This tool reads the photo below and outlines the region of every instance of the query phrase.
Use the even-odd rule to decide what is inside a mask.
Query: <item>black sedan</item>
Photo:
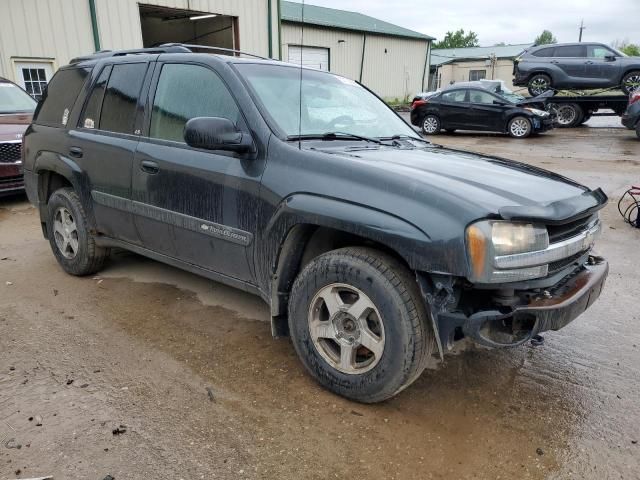
[[[457,129],[507,133],[515,138],[526,138],[532,134],[544,132],[554,127],[554,120],[549,112],[529,106],[544,104],[544,98],[525,99],[504,89],[496,82],[470,82],[462,84],[455,84],[433,95],[414,98],[411,108],[411,123],[420,127],[426,135],[438,134],[443,129],[451,134]]]

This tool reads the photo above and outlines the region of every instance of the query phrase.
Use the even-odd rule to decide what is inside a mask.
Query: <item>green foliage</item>
[[[557,43],[557,40],[555,36],[549,30],[545,30],[534,40],[534,45],[553,44]]]
[[[640,46],[639,46],[635,44],[628,44],[621,47],[620,50],[624,53],[629,56],[640,56]]]
[[[478,38],[476,33],[472,31],[466,34],[464,29],[460,29],[454,32],[448,31],[445,36],[444,39],[434,44],[433,48],[437,49],[448,48],[454,48],[475,47],[479,46]]]

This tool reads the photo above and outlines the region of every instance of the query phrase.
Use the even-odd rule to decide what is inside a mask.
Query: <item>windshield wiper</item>
[[[379,137],[379,139],[384,141],[387,140],[398,140],[402,139],[413,140],[419,141],[427,144],[432,145],[432,143],[422,138],[404,134],[398,134],[388,137]]]
[[[312,140],[316,139],[323,140],[334,140],[338,139],[351,140],[360,140],[378,144],[383,144],[382,140],[376,138],[359,135],[345,132],[327,132],[322,134],[313,134],[291,135],[287,136],[287,141],[300,140]]]

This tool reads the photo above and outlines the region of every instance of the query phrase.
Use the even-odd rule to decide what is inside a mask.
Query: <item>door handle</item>
[[[77,158],[81,158],[83,156],[83,152],[82,148],[74,146],[69,148],[69,154],[73,157]]]
[[[595,63],[592,61],[587,61],[586,60],[585,64],[591,65]]]
[[[146,160],[141,162],[141,164],[140,169],[145,172],[151,174],[156,174],[160,171],[158,164],[155,162]]]
[[[549,62],[552,64],[557,64],[560,62],[556,60],[553,60]]]

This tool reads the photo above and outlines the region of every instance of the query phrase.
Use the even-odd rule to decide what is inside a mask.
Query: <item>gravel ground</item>
[[[0,480],[53,475],[55,479],[145,479],[250,478],[315,479],[361,477],[376,479],[408,478],[635,479],[640,471],[640,347],[638,299],[640,232],[622,223],[614,203],[630,183],[640,183],[640,144],[632,132],[617,128],[588,126],[570,130],[558,130],[519,142],[503,136],[462,133],[432,137],[436,143],[520,160],[570,176],[592,187],[602,186],[612,200],[603,213],[605,232],[597,248],[610,261],[611,273],[601,298],[590,310],[562,331],[547,334],[544,346],[492,351],[470,347],[424,373],[414,385],[387,403],[367,406],[349,402],[321,389],[303,371],[288,340],[271,339],[266,306],[255,297],[125,252],[115,253],[106,269],[94,278],[75,278],[62,273],[42,236],[35,211],[22,196],[0,199]]]

